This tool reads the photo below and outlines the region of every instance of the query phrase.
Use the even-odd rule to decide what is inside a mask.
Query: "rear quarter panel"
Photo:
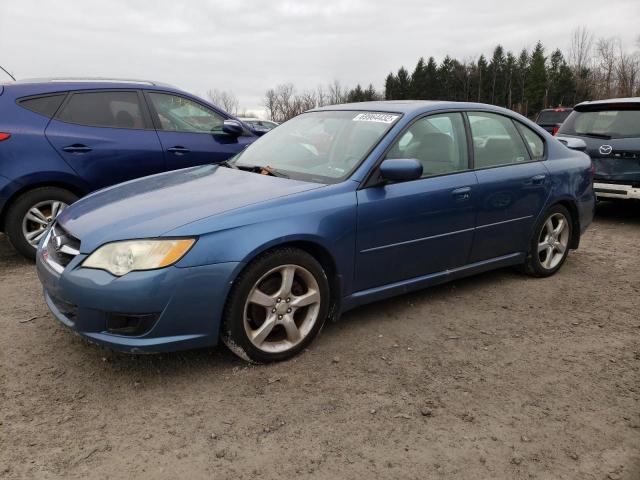
[[[577,207],[581,234],[587,228],[593,219],[595,204],[595,198],[591,168],[591,159],[584,153],[572,150],[564,146],[556,138],[549,142],[549,153],[548,158],[544,163],[550,174],[552,184],[548,204],[549,206],[564,200],[573,202]]]

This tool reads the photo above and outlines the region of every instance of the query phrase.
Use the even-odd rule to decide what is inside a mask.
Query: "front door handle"
[[[471,195],[471,187],[463,187],[455,189],[450,193],[458,200],[464,201],[469,199]]]
[[[190,151],[189,149],[182,146],[173,146],[175,147],[168,148],[167,151],[179,156],[182,155],[189,153]]]
[[[81,154],[89,152],[93,150],[89,147],[85,145],[81,144],[72,144],[74,145],[67,146],[62,148],[62,150],[68,153]]]

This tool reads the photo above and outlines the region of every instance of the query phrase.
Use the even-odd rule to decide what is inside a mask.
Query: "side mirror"
[[[389,181],[398,182],[413,180],[420,178],[422,176],[423,170],[422,164],[417,159],[386,159],[381,163],[379,168],[382,178]]]
[[[570,137],[555,137],[568,148],[579,151],[583,152],[587,149],[587,145],[584,140],[578,138]]]
[[[235,120],[224,120],[222,130],[223,132],[232,136],[237,137],[243,133],[244,129],[241,123]]]

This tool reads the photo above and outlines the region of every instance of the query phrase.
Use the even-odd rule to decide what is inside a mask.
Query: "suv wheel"
[[[230,350],[245,360],[261,363],[283,360],[293,356],[306,347],[320,331],[328,315],[330,300],[330,291],[327,277],[322,267],[316,259],[306,252],[295,248],[279,248],[261,256],[251,263],[239,277],[229,296],[225,310],[221,334],[223,340]]]
[[[36,252],[38,243],[45,233],[47,228],[55,219],[58,214],[77,199],[76,195],[69,191],[58,187],[40,187],[27,192],[19,196],[8,209],[5,224],[5,230],[11,243],[17,251],[27,258],[35,259]]]
[[[530,252],[524,265],[525,272],[536,277],[546,277],[552,275],[559,270],[565,261],[569,251],[569,245],[572,233],[571,215],[567,209],[560,205],[556,205],[549,209],[536,226],[530,247]]]

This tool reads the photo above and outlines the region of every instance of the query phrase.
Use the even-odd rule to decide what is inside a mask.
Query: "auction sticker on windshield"
[[[389,124],[394,122],[399,116],[399,115],[380,113],[367,112],[369,113],[361,113],[357,115],[353,118],[353,121],[361,121],[376,122],[385,123]]]

